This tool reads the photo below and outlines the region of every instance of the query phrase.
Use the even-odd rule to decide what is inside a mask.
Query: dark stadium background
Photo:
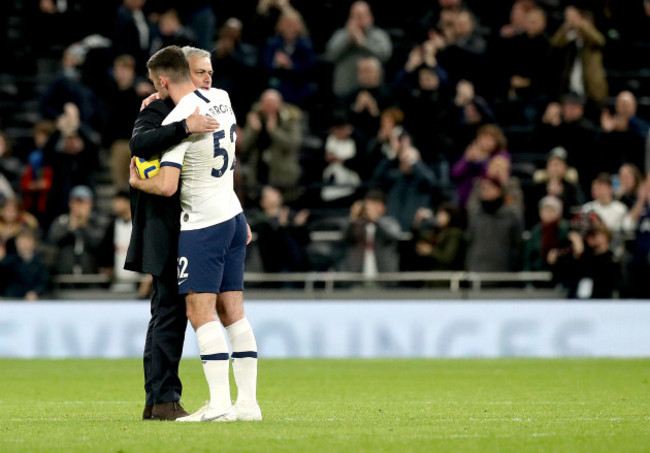
[[[464,273],[432,274],[433,268],[409,268],[410,231],[402,231],[400,272],[379,278],[379,283],[361,284],[363,276],[330,272],[343,270],[336,265],[349,206],[333,208],[315,201],[322,185],[317,159],[332,121],[331,65],[323,57],[329,37],[346,22],[351,2],[294,0],[289,3],[302,14],[317,57],[311,76],[317,92],[303,110],[307,113],[300,149],[302,195],[289,201],[293,213],[305,209],[311,210],[307,243],[293,239],[308,255],[296,274],[281,277],[265,271],[259,247],[251,247],[248,271],[251,296],[259,289],[264,295],[286,293],[303,297],[302,288],[331,295],[337,289],[341,296],[364,294],[379,298],[386,290],[397,290],[416,298],[426,298],[434,294],[467,297],[566,297],[565,289],[545,273],[524,274],[521,263],[508,275],[481,275]],[[0,61],[0,129],[11,147],[11,161],[3,156],[3,173],[20,193],[20,180],[34,146],[33,127],[47,116],[41,101],[57,76],[64,49],[93,35],[110,38],[120,1],[95,2],[80,0],[37,2],[14,0],[2,4],[0,44],[5,56]],[[473,87],[493,113],[491,122],[503,129],[512,161],[511,173],[518,178],[524,193],[526,213],[522,247],[536,221],[536,204],[527,192],[533,183],[533,173],[544,167],[550,147],[539,133],[545,105],[561,99],[550,89],[535,101],[532,111],[504,101],[500,86],[505,66],[516,67],[518,61],[531,61],[530,55],[510,54],[499,49],[499,32],[508,23],[513,1],[466,0],[459,7],[470,11],[476,22],[476,33],[487,42],[487,51],[469,71],[477,75]],[[539,0],[533,4],[546,12],[548,38],[563,25],[567,6],[589,12],[596,27],[607,41],[601,52],[609,92],[597,108],[615,111],[616,96],[627,89],[636,97],[638,118],[645,128],[650,120],[650,45],[648,3],[643,1],[583,0],[577,1]],[[435,25],[441,6],[457,3],[446,0],[426,2],[407,0],[398,2],[369,1],[377,25],[389,34],[393,48],[391,57],[383,64],[385,82],[391,87],[413,48],[423,42]],[[265,38],[255,26],[257,1],[218,2],[194,1],[179,2],[147,0],[143,9],[150,19],[174,6],[183,20],[193,11],[209,7],[216,21],[212,41],[217,38],[219,28],[234,16],[243,22],[243,41],[262,48]],[[58,277],[51,271],[47,296],[57,298],[133,298],[135,293],[107,293],[112,278],[102,275]],[[96,215],[110,218],[115,185],[108,166],[110,157],[100,122],[94,126],[98,141],[97,164],[91,175],[94,186]],[[623,134],[598,141],[599,152],[587,150],[576,164],[590,164],[615,155],[615,162],[602,165],[614,177],[633,145],[646,148]],[[111,71],[112,53],[101,46],[86,52],[81,80],[100,96]],[[434,210],[443,201],[453,201],[458,192],[454,183],[438,178],[429,207]],[[449,167],[462,155],[464,147],[457,140],[446,155]],[[559,77],[559,58],[539,56],[546,60],[549,78]],[[47,231],[40,231],[44,256],[55,262],[57,250],[46,243]],[[621,283],[614,294],[625,297],[626,255],[621,255]],[[254,102],[267,84],[260,70],[258,84],[248,89]],[[586,113],[603,137],[600,110],[586,109]],[[239,106],[237,114],[243,128],[251,104]],[[40,8],[49,3],[66,10],[48,15]],[[255,211],[258,194],[245,200],[245,209]],[[590,201],[589,182],[582,181],[586,201]],[[445,67],[454,83],[458,67]],[[459,61],[440,53],[438,63]],[[637,155],[636,162],[645,163],[645,155]],[[450,97],[454,96],[455,84],[450,83]],[[215,63],[215,79],[221,70]]]

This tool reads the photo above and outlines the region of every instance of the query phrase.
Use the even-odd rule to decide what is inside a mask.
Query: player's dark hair
[[[164,75],[169,78],[172,83],[176,83],[190,79],[190,70],[188,61],[181,47],[177,46],[169,46],[160,50],[150,57],[147,63],[147,67],[154,75]]]

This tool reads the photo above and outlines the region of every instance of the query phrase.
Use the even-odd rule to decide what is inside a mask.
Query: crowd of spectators
[[[0,92],[0,267],[13,269],[2,273],[1,295],[33,299],[45,294],[53,276],[64,274],[105,274],[116,284],[138,280],[123,274],[120,263],[129,221],[125,207],[130,134],[142,100],[153,92],[144,64],[155,51],[167,45],[191,45],[211,51],[214,69],[213,86],[229,91],[238,120],[236,185],[256,238],[250,254],[250,270],[273,272],[344,270],[367,273],[416,270],[519,271],[551,270],[572,297],[645,297],[650,291],[642,282],[650,268],[649,109],[650,82],[642,80],[650,52],[650,0],[490,0],[403,1],[398,10],[384,2],[309,2],[305,0],[252,0],[217,6],[206,0],[171,1],[115,0],[92,4],[79,0],[14,1],[7,16],[33,27],[3,38],[14,56],[1,63],[0,76],[35,96],[28,137],[12,136],[16,113],[24,113],[23,104],[4,101],[15,92],[5,86]],[[115,196],[111,210],[97,208],[100,172],[109,171]],[[316,232],[339,233],[319,242]]]

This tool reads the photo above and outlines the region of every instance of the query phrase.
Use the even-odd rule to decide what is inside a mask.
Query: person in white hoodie
[[[623,203],[615,199],[611,175],[607,173],[599,173],[592,182],[592,200],[582,205],[581,213],[595,213],[612,233],[611,247],[614,252],[615,256],[620,257],[623,252],[623,243],[626,234],[634,231],[635,223],[630,214],[628,207]]]

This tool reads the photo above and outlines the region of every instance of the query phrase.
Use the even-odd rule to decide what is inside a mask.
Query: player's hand
[[[140,178],[137,172],[135,165],[135,161],[136,157],[132,157],[130,162],[129,171],[129,185],[137,189],[138,184],[140,180]]]
[[[202,115],[199,111],[199,107],[197,107],[195,111],[186,119],[186,123],[189,130],[192,134],[199,133],[210,133],[214,132],[219,129],[220,123],[216,119],[206,115]]]
[[[159,94],[157,92],[152,94],[143,100],[141,104],[140,111],[141,111],[145,108],[152,102],[160,98]]]
[[[252,239],[252,232],[249,224],[247,222],[247,240],[246,244],[248,245],[251,243]]]

